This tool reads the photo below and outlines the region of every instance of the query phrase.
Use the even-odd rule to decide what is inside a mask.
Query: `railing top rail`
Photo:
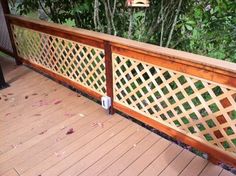
[[[5,15],[13,25],[14,24],[43,32],[61,36],[62,37],[67,34],[73,41],[73,37],[82,37],[85,39],[92,40],[88,43],[99,48],[104,48],[103,41],[107,41],[111,43],[112,47],[117,49],[121,48],[122,49],[129,50],[148,55],[159,56],[163,59],[168,60],[186,65],[193,66],[200,69],[201,68],[205,70],[210,70],[211,72],[215,72],[235,78],[236,78],[236,64],[229,62],[221,60],[214,59],[209,57],[199,55],[186,52],[168,48],[156,46],[154,45],[131,40],[119,37],[93,31],[71,27],[53,23],[30,18],[12,15]]]

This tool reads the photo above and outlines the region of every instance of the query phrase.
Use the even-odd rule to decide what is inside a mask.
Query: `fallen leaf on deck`
[[[46,93],[41,94],[44,96],[48,96],[48,94]]]
[[[71,128],[67,131],[66,135],[68,135],[74,133],[74,132],[73,128]]]
[[[133,144],[133,147],[136,147],[137,145],[138,144]]]
[[[34,93],[32,94],[33,96],[38,95],[37,93]]]
[[[34,114],[34,116],[41,116],[41,114]]]
[[[84,117],[86,115],[83,114],[79,114],[79,116]]]
[[[4,101],[8,101],[8,99],[4,99]]]
[[[40,131],[39,135],[42,135],[48,131],[46,130],[45,130],[41,132]]]
[[[26,96],[25,95],[25,99],[28,99],[30,97]]]
[[[13,95],[13,93],[8,93],[8,95]]]
[[[77,94],[77,97],[81,97],[81,95],[79,94]]]
[[[12,114],[10,113],[6,113],[5,115],[6,117]]]
[[[59,104],[63,101],[59,100],[53,103],[56,105]]]

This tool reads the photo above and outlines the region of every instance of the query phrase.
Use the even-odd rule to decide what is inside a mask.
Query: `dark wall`
[[[5,20],[2,7],[0,2],[0,48],[2,48],[8,51],[12,52],[12,48],[9,35],[8,32],[8,31]]]

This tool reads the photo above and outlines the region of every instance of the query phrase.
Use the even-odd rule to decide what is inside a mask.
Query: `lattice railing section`
[[[114,101],[145,115],[157,121],[176,129],[179,129],[188,135],[197,137],[201,140],[203,139],[227,151],[236,152],[236,90],[217,85],[213,83],[170,70],[162,68],[133,59],[119,55],[113,54],[114,82]]]
[[[12,25],[15,41],[17,47],[17,51],[20,57],[31,62],[39,65],[67,78],[68,78],[94,91],[103,95],[107,94],[106,93],[105,76],[105,67],[104,50],[61,38],[36,31],[24,28],[18,26]]]

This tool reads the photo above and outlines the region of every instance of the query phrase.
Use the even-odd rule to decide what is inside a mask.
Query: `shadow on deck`
[[[15,67],[13,63],[9,60],[1,58],[0,63],[2,64],[7,82],[10,83],[10,87],[0,91],[0,175],[46,176],[63,175],[86,175],[90,176],[95,175],[149,175],[194,175],[212,175],[228,176],[232,174],[218,166],[216,166],[171,142],[157,135],[117,114],[111,116],[98,104],[76,93],[24,66]]]

